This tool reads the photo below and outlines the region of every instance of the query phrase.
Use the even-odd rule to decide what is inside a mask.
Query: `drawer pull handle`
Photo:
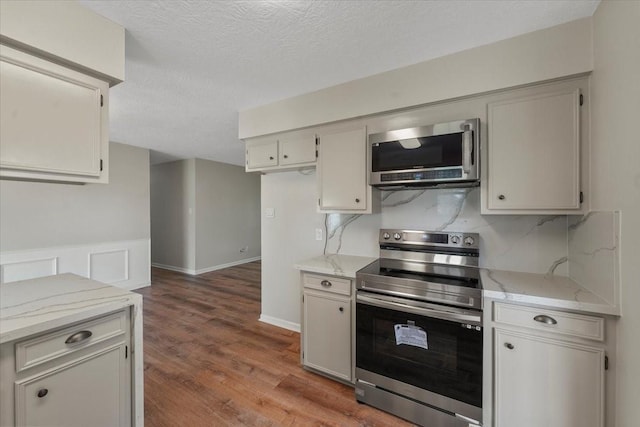
[[[330,281],[326,280],[322,280],[320,284],[324,287],[328,287],[327,288],[332,286],[332,283]]]
[[[507,349],[511,350],[514,349],[514,345],[510,343],[505,343],[504,345]]]
[[[37,396],[38,398],[42,398],[46,396],[48,393],[48,389],[44,388],[39,390],[38,389]]]
[[[535,321],[549,325],[553,325],[557,324],[557,321],[553,318],[549,316],[545,315],[538,315],[533,318]]]
[[[339,311],[342,312],[344,312],[344,308],[343,307],[339,307]]]
[[[68,344],[72,344],[80,342],[89,338],[92,336],[92,332],[87,330],[83,330],[73,334],[66,339],[65,343]]]

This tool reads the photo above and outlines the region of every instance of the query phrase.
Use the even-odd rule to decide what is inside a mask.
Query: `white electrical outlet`
[[[317,241],[319,241],[323,240],[323,230],[320,228],[316,228],[315,231],[315,237]]]

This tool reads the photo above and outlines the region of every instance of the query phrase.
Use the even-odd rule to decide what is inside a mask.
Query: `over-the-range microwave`
[[[476,118],[405,129],[396,130],[369,135],[370,163],[370,185],[384,189],[434,187],[467,187],[479,185],[480,175],[479,161],[480,157],[480,120]]]

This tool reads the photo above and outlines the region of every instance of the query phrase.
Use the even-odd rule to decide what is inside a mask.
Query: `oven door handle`
[[[356,302],[377,307],[398,310],[404,312],[435,318],[443,320],[461,322],[482,326],[481,321],[481,316],[476,314],[470,314],[440,310],[433,308],[427,307],[417,302],[409,304],[396,302],[368,296],[357,293],[356,298]]]

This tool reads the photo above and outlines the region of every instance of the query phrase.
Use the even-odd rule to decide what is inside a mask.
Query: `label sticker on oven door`
[[[396,324],[394,327],[395,331],[396,345],[404,344],[422,348],[424,349],[428,349],[427,334],[422,328],[413,325],[403,324]]]

